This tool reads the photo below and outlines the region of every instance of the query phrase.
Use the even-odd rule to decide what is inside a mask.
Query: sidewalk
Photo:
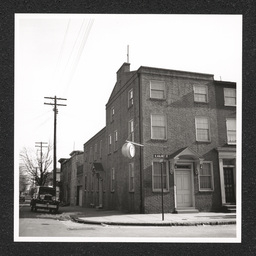
[[[108,211],[99,209],[91,208],[84,208],[76,206],[67,206],[63,207],[60,207],[60,212],[64,212],[65,215],[69,215],[73,221],[80,223],[92,224],[107,225],[122,225],[145,226],[185,226],[208,225],[221,225],[236,224],[236,213],[205,212],[181,214],[164,213],[164,220],[162,220],[162,213],[154,214],[128,214],[118,211]]]

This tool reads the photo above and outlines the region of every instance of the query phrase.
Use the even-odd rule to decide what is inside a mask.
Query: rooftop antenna
[[[127,45],[127,63],[129,63],[129,45]]]

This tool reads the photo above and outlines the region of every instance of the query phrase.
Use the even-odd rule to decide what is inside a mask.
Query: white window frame
[[[155,188],[154,183],[155,183],[155,179],[153,179],[157,176],[160,178],[160,184],[161,182],[161,173],[158,175],[155,174],[154,171],[154,163],[162,164],[160,163],[162,162],[155,160],[153,161],[152,162],[152,191],[155,192],[161,192],[162,190],[161,186],[160,188]],[[166,167],[164,171],[164,167],[163,170],[163,178],[165,173],[166,179],[166,188],[163,189],[163,192],[169,192],[169,176],[168,165],[168,161],[164,161]]]
[[[134,183],[135,185],[134,180],[134,162],[130,163],[129,164],[129,192],[134,192]]]
[[[207,103],[208,103],[208,87],[205,85],[194,85],[193,89],[194,93],[194,102]],[[196,95],[200,95],[199,96],[203,95],[205,96],[205,100],[198,100],[196,99]],[[198,88],[203,88],[205,89],[205,93],[200,93],[196,92],[197,87]]]
[[[195,121],[196,135],[196,141],[201,142],[211,142],[210,129],[210,122],[208,117],[203,117],[199,116],[201,117],[195,117]],[[203,140],[198,138],[198,129],[201,129],[199,128],[198,127],[197,119],[198,121],[199,119],[203,119],[207,120],[208,128],[208,140]]]
[[[130,141],[134,141],[134,121],[132,118],[130,121],[129,119],[128,126],[128,138]]]
[[[114,121],[115,109],[113,105],[110,110],[110,122],[113,122]]]
[[[132,89],[128,91],[128,108],[132,106],[133,106],[133,89]]]
[[[150,83],[150,99],[165,100],[166,98],[166,85],[164,81],[156,80],[151,80]],[[155,97],[151,94],[153,94],[152,91],[164,92],[163,93],[163,97]],[[152,87],[156,86],[157,82],[158,84],[162,84],[163,85],[163,89],[154,88]],[[154,84],[155,82],[155,86]]]
[[[232,88],[224,88],[224,106],[236,106],[236,89]],[[227,98],[234,98],[235,102],[234,104],[227,103]],[[235,92],[235,96],[233,97],[228,96],[227,93],[229,91]]]
[[[108,139],[108,154],[111,154],[112,144],[112,136],[113,135],[109,134]]]
[[[202,175],[200,174],[201,168],[200,169],[198,175],[198,179],[199,191],[201,192],[205,192],[214,191],[214,184],[213,169],[213,163],[210,161],[204,161],[202,167],[202,169],[204,164],[208,164],[210,165],[211,177],[211,188],[201,188],[200,178],[203,176],[210,176],[208,175]]]
[[[227,144],[232,145],[236,145],[236,139],[234,142],[229,140],[230,135],[234,133],[235,133],[235,137],[236,135],[236,118],[226,118],[226,123],[227,139]],[[232,121],[230,120],[235,121],[235,130],[233,130],[229,129],[228,121]]]
[[[111,187],[111,192],[114,192],[115,190],[115,168],[111,168],[111,179],[110,183]]]
[[[114,151],[117,151],[118,149],[118,132],[116,129],[114,132]]]
[[[151,139],[154,140],[167,140],[167,118],[165,114],[151,114]],[[154,138],[153,135],[153,127],[164,127],[165,129],[165,137],[163,138]],[[164,117],[164,126],[153,126],[153,116],[160,116]]]

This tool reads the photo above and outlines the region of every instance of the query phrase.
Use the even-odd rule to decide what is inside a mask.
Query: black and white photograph
[[[232,15],[116,14],[43,14],[21,13],[15,15],[14,128],[14,242],[100,242],[173,243],[177,242],[198,243],[241,243],[242,181],[241,153],[242,149],[242,15]]]

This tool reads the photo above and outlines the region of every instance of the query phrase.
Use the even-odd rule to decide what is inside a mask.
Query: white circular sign
[[[128,142],[124,144],[122,148],[122,154],[126,157],[130,158],[130,159],[134,157],[135,155],[135,148],[133,144],[129,142]]]

